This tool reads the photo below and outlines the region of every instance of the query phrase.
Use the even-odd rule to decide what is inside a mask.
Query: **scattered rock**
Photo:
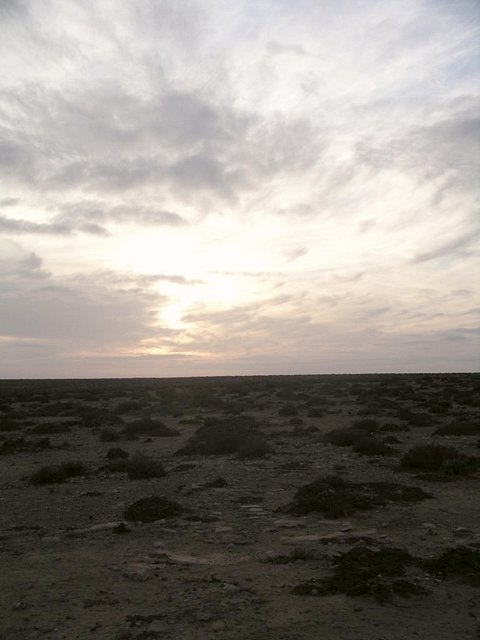
[[[136,563],[128,566],[123,573],[124,577],[130,580],[138,582],[142,582],[150,580],[154,577],[155,573],[155,569],[153,566],[140,563]]]

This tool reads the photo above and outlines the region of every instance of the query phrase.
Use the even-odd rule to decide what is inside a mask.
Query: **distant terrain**
[[[5,640],[147,640],[249,640],[443,640],[480,638],[480,374],[394,374],[222,377],[211,378],[0,381],[0,639]]]

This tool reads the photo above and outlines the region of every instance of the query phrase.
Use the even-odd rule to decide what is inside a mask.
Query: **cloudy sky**
[[[468,371],[479,369],[479,259],[479,79],[480,5],[474,0],[235,0],[0,0],[0,377],[111,377],[297,373]]]

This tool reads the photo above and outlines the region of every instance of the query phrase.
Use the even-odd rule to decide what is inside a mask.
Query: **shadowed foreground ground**
[[[480,457],[479,376],[472,374],[441,375],[313,376],[143,380],[51,381],[0,381],[0,546],[1,560],[0,637],[7,640],[48,639],[259,639],[392,640],[417,637],[428,640],[479,637],[480,545],[478,500]],[[128,514],[134,501],[158,495],[156,515],[137,509],[134,521]],[[70,476],[57,475],[64,462],[80,462]],[[108,454],[114,447],[128,454]]]

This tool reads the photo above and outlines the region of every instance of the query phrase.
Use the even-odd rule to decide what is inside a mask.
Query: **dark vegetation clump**
[[[480,423],[470,423],[451,423],[443,426],[437,429],[432,435],[451,436],[474,436],[480,434]]]
[[[143,418],[132,422],[125,426],[123,432],[127,438],[132,436],[171,437],[180,435],[177,430],[167,426],[160,420],[150,419],[152,418]]]
[[[372,596],[384,602],[391,601],[394,594],[408,596],[426,592],[418,581],[408,580],[404,578],[406,568],[416,564],[417,560],[404,549],[390,548],[375,550],[362,546],[358,546],[338,555],[333,561],[333,575],[307,581],[294,587],[292,593],[299,595],[311,595],[326,596],[341,593],[351,596]]]
[[[359,429],[351,428],[345,428],[341,429],[337,429],[330,431],[325,434],[325,440],[330,443],[341,447],[348,446],[352,446],[360,439],[365,437],[365,432]]]
[[[14,438],[6,439],[0,446],[0,455],[5,455],[26,452],[30,452],[34,453],[40,451],[52,448],[49,438],[43,438],[36,440],[28,440],[22,437],[20,438]]]
[[[477,458],[464,456],[460,458],[450,459],[445,460],[442,464],[439,471],[448,476],[464,476],[475,472],[480,469],[480,458]]]
[[[288,403],[280,407],[278,414],[281,417],[290,417],[297,416],[298,414],[298,409],[294,404]]]
[[[127,472],[128,468],[128,459],[124,458],[120,458],[116,459],[108,460],[107,464],[101,469],[109,473],[123,473]]]
[[[357,511],[367,510],[384,506],[389,502],[415,503],[431,496],[419,488],[390,483],[370,482],[357,484],[348,482],[338,476],[331,475],[321,477],[312,482],[298,489],[292,502],[281,510],[292,514],[301,515],[313,512],[320,512],[331,518],[338,518],[350,515]]]
[[[165,476],[165,472],[162,462],[143,454],[137,453],[130,457],[127,466],[127,472],[129,479],[145,479],[161,477]]]
[[[131,504],[125,511],[124,516],[127,521],[136,521],[145,523],[149,523],[166,518],[172,518],[180,515],[184,510],[182,506],[178,503],[170,500],[162,496],[153,495],[148,497],[142,498]]]
[[[435,471],[440,469],[443,463],[452,459],[458,459],[462,457],[457,450],[452,447],[439,445],[417,445],[405,453],[401,460],[401,466],[405,468],[429,470]]]
[[[251,418],[247,416],[237,416],[226,419],[207,418],[203,426],[199,428],[195,434],[187,443],[184,447],[176,452],[176,455],[226,455],[239,452],[241,448],[251,436],[259,435],[255,427],[255,421]]]
[[[475,587],[480,587],[480,548],[473,549],[465,546],[448,549],[435,558],[424,561],[424,566],[431,574],[440,579],[445,579],[458,576],[464,582]]]
[[[313,550],[300,547],[296,547],[288,553],[284,554],[270,555],[266,558],[266,562],[274,564],[288,564],[293,563],[299,561],[305,561],[314,560],[318,558],[317,554]]]
[[[354,443],[353,448],[354,451],[362,455],[375,456],[389,456],[395,454],[395,450],[383,441],[369,435],[364,435],[364,437],[360,438]]]
[[[319,418],[324,416],[324,409],[317,407],[313,407],[307,411],[307,416],[310,418]]]
[[[378,430],[380,425],[377,420],[369,418],[363,418],[365,419],[356,420],[353,424],[353,428],[358,429],[369,432],[374,432]]]
[[[35,485],[39,485],[57,483],[62,483],[71,478],[86,475],[88,471],[86,466],[81,461],[73,461],[55,465],[44,466],[31,476],[30,482]]]
[[[424,427],[431,426],[432,422],[432,419],[430,415],[426,413],[419,413],[413,412],[408,409],[400,409],[397,413],[397,417],[408,422],[410,426],[415,427]]]
[[[300,427],[304,425],[304,422],[302,418],[298,417],[293,417],[289,420],[289,424],[292,426],[296,427]]]
[[[119,447],[114,447],[109,449],[106,455],[107,460],[121,459],[125,459],[129,457],[129,453]]]
[[[380,431],[385,432],[406,432],[410,431],[410,429],[407,424],[401,423],[386,423],[381,427]]]
[[[31,433],[41,435],[52,435],[57,434],[66,433],[70,431],[70,424],[66,423],[49,423],[45,424],[39,424],[34,427],[30,430]]]
[[[100,431],[99,438],[100,442],[113,442],[121,440],[121,434],[114,429],[110,428],[104,428]]]
[[[131,400],[125,400],[119,403],[115,411],[120,414],[127,413],[134,411],[138,411],[142,410],[142,404],[137,400],[129,399]]]
[[[0,419],[0,432],[9,432],[17,430],[21,427],[21,423],[13,420],[9,417],[5,416],[1,416]]]
[[[247,438],[239,448],[238,453],[238,459],[248,459],[264,457],[273,451],[265,437],[258,435]]]

